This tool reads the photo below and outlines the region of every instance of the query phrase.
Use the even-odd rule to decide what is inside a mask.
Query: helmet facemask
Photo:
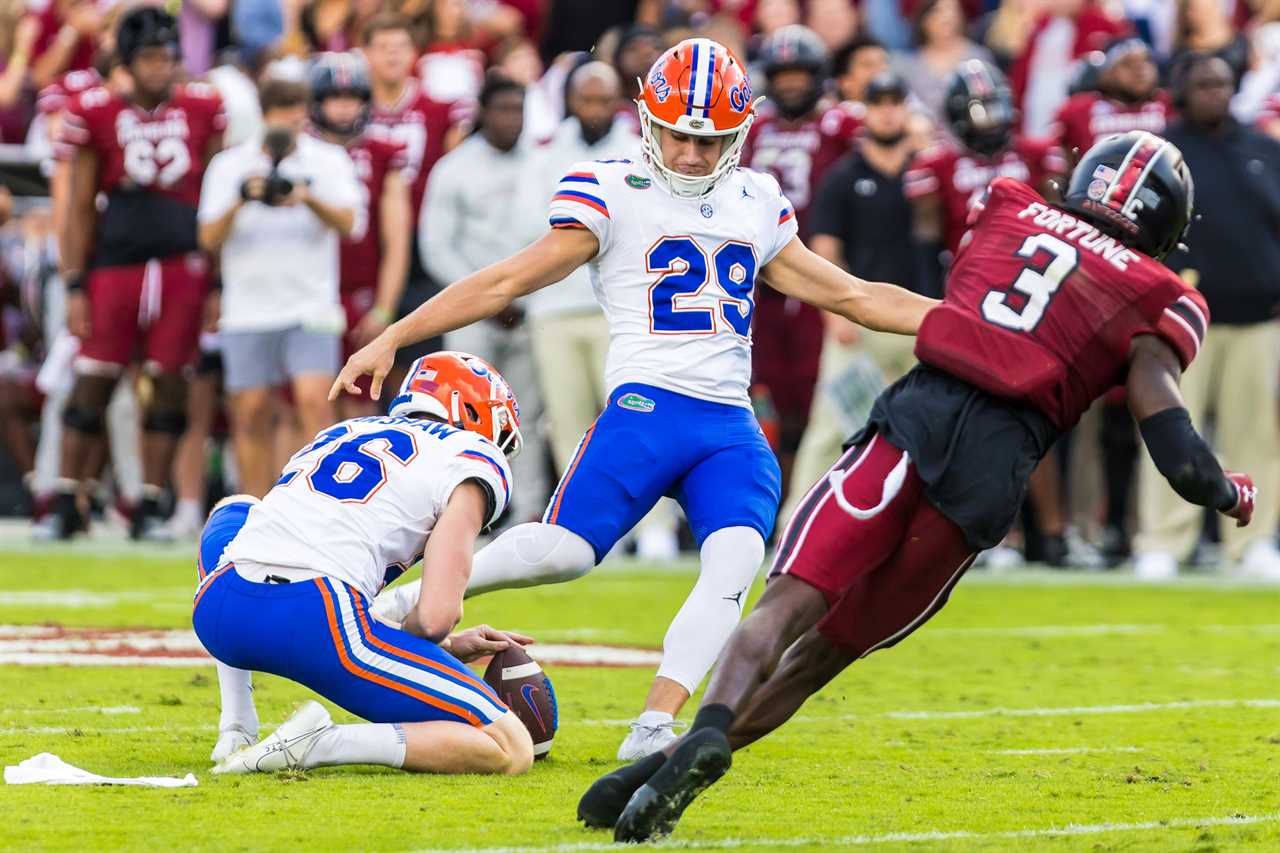
[[[642,155],[657,181],[675,196],[685,198],[698,198],[710,194],[739,164],[749,129],[755,118],[754,112],[750,113],[742,124],[732,130],[719,132],[706,130],[714,125],[708,120],[683,115],[675,125],[659,121],[651,112],[641,97],[636,101],[641,125]],[[692,136],[709,136],[729,139],[728,144],[724,145],[716,165],[707,176],[691,176],[682,174],[668,167],[663,160],[659,127]]]

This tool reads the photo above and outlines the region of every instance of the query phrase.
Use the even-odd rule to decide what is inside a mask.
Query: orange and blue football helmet
[[[474,432],[492,441],[510,461],[517,456],[524,445],[519,425],[519,407],[512,389],[494,367],[479,357],[462,352],[440,351],[417,359],[410,367],[397,395],[391,402],[388,413],[395,418],[425,414],[439,418],[457,428]]]
[[[643,157],[657,180],[678,196],[697,197],[709,194],[738,164],[747,135],[755,116],[756,102],[746,70],[729,49],[711,39],[695,38],[683,41],[669,49],[658,58],[641,84],[641,94],[637,101],[641,127]],[[681,175],[663,163],[658,127],[694,136],[728,137],[715,168],[708,176]]]

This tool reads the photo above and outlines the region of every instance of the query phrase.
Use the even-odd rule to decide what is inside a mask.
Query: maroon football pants
[[[903,640],[941,608],[975,555],[957,526],[938,511],[925,497],[924,486],[907,454],[876,434],[848,450],[808,492],[783,533],[770,576],[789,575],[804,581],[823,593],[830,609],[817,625],[820,634],[834,645],[860,657]]]

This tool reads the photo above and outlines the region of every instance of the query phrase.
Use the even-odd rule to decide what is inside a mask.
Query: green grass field
[[[1136,586],[1124,578],[1031,573],[991,577],[971,573],[941,615],[905,643],[855,665],[807,705],[789,726],[737,756],[731,774],[692,807],[668,846],[742,849],[864,847],[877,850],[1280,850],[1280,589],[1192,580],[1158,587]],[[596,776],[615,765],[614,753],[653,673],[643,668],[549,667],[560,697],[561,727],[552,756],[522,778],[428,777],[363,767],[233,779],[206,773],[218,712],[213,667],[0,666],[0,762],[10,765],[44,750],[103,775],[182,775],[195,770],[200,786],[177,790],[8,786],[3,789],[4,850],[253,850],[402,851],[489,848],[572,851],[609,848],[610,836],[585,830],[573,820],[577,797]],[[85,549],[0,553],[0,635],[30,625],[188,629],[193,567],[180,556],[97,555]],[[543,641],[656,647],[691,581],[691,574],[619,564],[564,586],[499,594],[469,602],[467,619],[526,631]],[[266,731],[310,694],[286,681],[259,676],[256,698]]]

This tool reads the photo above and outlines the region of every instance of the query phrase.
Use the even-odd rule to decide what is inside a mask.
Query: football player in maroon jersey
[[[1162,134],[1173,112],[1168,95],[1157,87],[1158,71],[1148,46],[1139,39],[1130,37],[1116,41],[1103,52],[1096,91],[1083,91],[1073,95],[1060,107],[1051,134],[1069,158],[1076,158],[1105,136],[1136,130]]]
[[[381,333],[394,318],[408,276],[411,216],[409,187],[402,174],[406,164],[404,145],[371,136],[366,132],[371,96],[368,75],[363,61],[353,54],[326,53],[320,56],[311,67],[311,124],[316,133],[327,141],[344,146],[351,156],[366,197],[368,226],[360,240],[343,240],[340,246],[340,294],[348,327],[343,341],[344,360]],[[344,418],[376,414],[376,405],[367,396],[355,397],[346,394],[339,402]]]
[[[69,204],[60,239],[62,274],[67,286],[68,328],[81,339],[74,386],[65,411],[60,487],[51,516],[53,538],[68,538],[83,526],[75,498],[79,481],[93,475],[87,466],[94,437],[103,433],[103,415],[112,392],[125,367],[139,357],[150,388],[143,417],[144,495],[134,515],[130,534],[135,538],[154,535],[160,525],[162,485],[167,481],[177,440],[185,428],[186,383],[180,372],[194,359],[208,294],[208,262],[196,244],[196,210],[204,167],[220,148],[226,121],[219,96],[204,84],[179,85],[179,39],[175,18],[155,7],[139,7],[122,17],[116,37],[118,53],[134,84],[128,96],[92,87],[71,100],[63,121],[61,141],[72,148]],[[96,199],[105,196],[105,207],[99,212]]]
[[[795,212],[801,238],[807,239],[807,212],[823,174],[851,147],[859,123],[850,109],[823,101],[822,92],[828,64],[827,48],[816,34],[799,24],[780,28],[763,46],[762,60],[769,98],[752,126],[743,151],[742,163],[749,168],[774,174]],[[809,415],[819,367],[824,328],[820,310],[765,287],[757,290],[753,340],[753,384],[764,386],[778,415],[780,430],[777,449],[784,484],[789,483],[791,467]]]
[[[1248,475],[1225,473],[1191,424],[1177,385],[1200,346],[1209,320],[1204,300],[1159,261],[1182,240],[1192,213],[1192,180],[1179,151],[1164,139],[1140,131],[1106,138],[1081,158],[1061,206],[1052,205],[1023,183],[997,177],[950,272],[945,298],[922,322],[915,351],[923,363],[880,395],[866,427],[851,439],[848,450],[810,491],[782,537],[765,594],[736,631],[720,660],[689,733],[669,749],[601,778],[581,799],[578,816],[593,826],[615,826],[615,841],[641,841],[669,833],[693,798],[729,769],[732,751],[776,730],[814,693],[854,660],[901,641],[938,611],[979,550],[999,541],[1013,522],[1035,464],[1097,397],[1121,382],[1155,463],[1182,498],[1248,524],[1257,494]]]

